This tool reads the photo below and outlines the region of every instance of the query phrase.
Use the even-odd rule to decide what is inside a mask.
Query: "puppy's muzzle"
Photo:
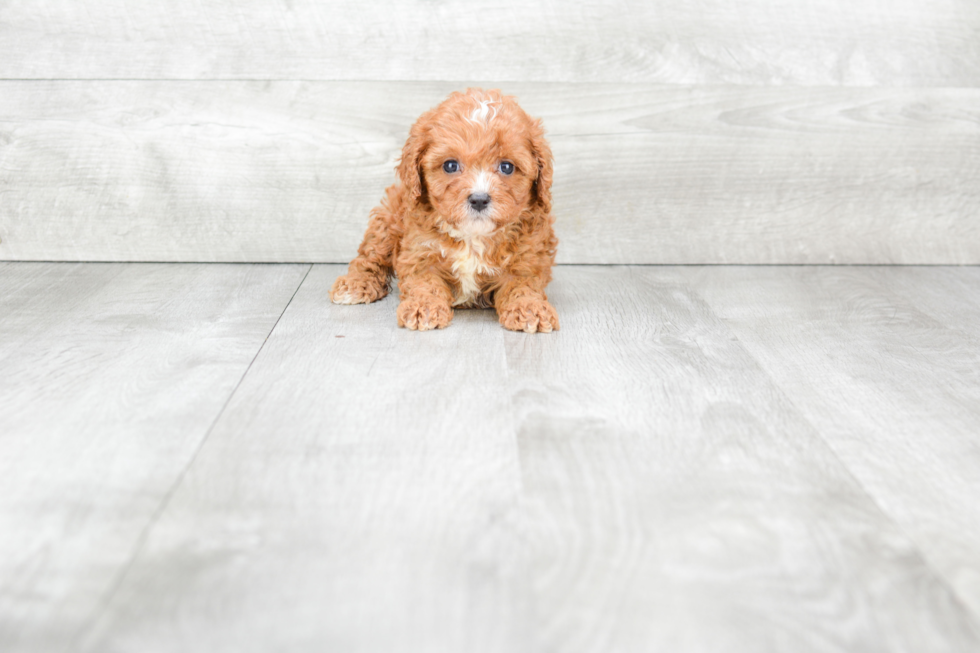
[[[490,194],[483,192],[469,194],[468,202],[472,210],[477,213],[481,213],[487,209],[491,201]]]

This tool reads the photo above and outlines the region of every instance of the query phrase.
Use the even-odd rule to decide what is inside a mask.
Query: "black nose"
[[[488,193],[473,193],[468,198],[469,203],[474,210],[481,213],[490,204],[491,199]]]

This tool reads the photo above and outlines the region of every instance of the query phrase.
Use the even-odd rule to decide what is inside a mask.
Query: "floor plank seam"
[[[918,540],[911,535],[903,525],[892,516],[854,473],[823,434],[805,415],[795,400],[786,393],[774,377],[758,358],[753,355],[730,326],[728,319],[718,315],[731,335],[737,341],[744,351],[755,363],[760,371],[768,377],[773,385],[798,414],[800,418],[810,425],[819,440],[844,472],[855,483],[862,493],[884,519],[903,535],[912,546],[924,565],[946,589],[959,607],[970,617],[975,628],[980,634],[980,616],[959,593],[945,575],[935,567]],[[704,297],[698,294],[708,307],[712,306]]]
[[[164,512],[220,420],[274,331],[313,269],[313,264],[308,264],[308,269],[297,286],[241,376],[186,463],[137,538],[132,553],[108,588],[91,617],[84,622],[80,630],[71,640],[71,644],[65,649],[65,653],[77,650],[86,632],[96,625],[107,607],[127,576],[145,545],[148,535]]]

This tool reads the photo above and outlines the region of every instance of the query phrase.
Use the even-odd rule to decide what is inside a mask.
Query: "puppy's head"
[[[437,107],[422,115],[412,128],[397,170],[400,178],[415,202],[433,207],[439,228],[455,236],[489,235],[498,228],[518,220],[523,212],[537,210],[551,212],[552,159],[540,121],[530,118],[511,97],[494,90],[469,89],[464,93],[455,93]]]

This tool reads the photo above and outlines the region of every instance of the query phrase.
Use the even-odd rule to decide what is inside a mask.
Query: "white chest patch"
[[[460,240],[460,246],[450,252],[446,252],[446,256],[451,262],[451,268],[459,286],[452,306],[465,306],[473,303],[480,294],[480,287],[477,278],[477,274],[489,274],[493,272],[493,268],[488,264],[485,258],[485,243],[479,239]]]

